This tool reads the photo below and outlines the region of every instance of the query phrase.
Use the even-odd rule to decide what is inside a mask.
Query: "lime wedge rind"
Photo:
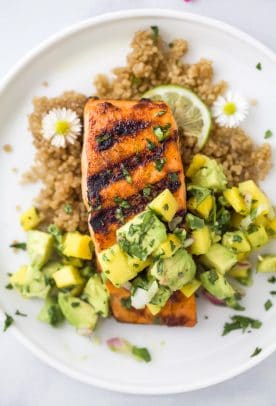
[[[210,110],[202,100],[191,90],[181,86],[175,85],[161,85],[146,92],[143,96],[145,98],[149,98],[153,100],[161,100],[167,103],[170,107],[174,115],[178,125],[182,127],[186,136],[193,136],[197,138],[197,145],[198,149],[202,149],[206,143],[210,132],[212,123]]]

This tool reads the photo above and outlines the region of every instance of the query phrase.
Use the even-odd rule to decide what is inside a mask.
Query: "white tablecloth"
[[[178,404],[195,406],[200,405],[208,406],[259,405],[276,406],[276,353],[252,370],[238,377],[219,385],[192,393],[164,397],[122,395],[102,390],[76,382],[40,362],[8,333],[0,333],[0,406],[64,406],[102,405],[123,406],[154,405],[165,406]],[[213,17],[232,24],[246,31],[276,51],[276,0],[193,0],[190,4],[180,0],[21,0],[0,0],[0,77],[4,75],[12,65],[30,49],[42,40],[73,23],[106,12],[129,8],[158,7],[178,9]]]

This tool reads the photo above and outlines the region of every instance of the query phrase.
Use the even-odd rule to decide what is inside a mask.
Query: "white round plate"
[[[113,67],[124,65],[130,42],[135,31],[158,25],[163,36],[169,41],[174,38],[186,38],[189,43],[188,61],[196,61],[201,58],[214,60],[215,80],[226,79],[234,90],[238,90],[250,99],[257,99],[257,105],[251,108],[250,115],[244,126],[257,143],[263,143],[266,129],[271,129],[275,135],[269,140],[275,151],[276,131],[275,115],[276,97],[276,57],[271,51],[247,35],[220,22],[194,15],[159,9],[153,10],[148,9],[117,13],[101,16],[79,24],[44,43],[24,59],[3,82],[0,91],[0,142],[1,148],[0,157],[1,173],[0,182],[1,198],[0,217],[1,233],[0,238],[1,260],[0,304],[2,310],[13,315],[16,309],[29,314],[26,318],[15,316],[16,322],[11,329],[22,342],[41,359],[55,368],[83,382],[113,390],[132,393],[149,394],[175,393],[193,390],[221,382],[242,372],[255,365],[274,351],[276,347],[276,305],[266,313],[263,304],[270,296],[269,291],[274,288],[267,280],[267,276],[257,276],[244,301],[246,315],[263,320],[263,327],[247,335],[237,331],[223,337],[221,335],[224,323],[236,312],[225,308],[219,308],[199,299],[198,312],[198,324],[193,328],[170,328],[158,326],[146,326],[124,325],[111,320],[105,321],[98,329],[101,345],[77,335],[71,326],[53,330],[35,319],[41,305],[40,301],[22,299],[16,292],[5,289],[8,272],[13,272],[26,261],[24,252],[16,255],[8,247],[11,241],[24,239],[24,233],[20,230],[16,205],[27,208],[38,187],[19,185],[20,174],[32,164],[33,152],[30,133],[27,128],[27,116],[32,110],[31,100],[35,96],[55,96],[66,90],[74,89],[89,95],[93,93],[92,82],[95,75],[100,72],[109,73]],[[153,360],[150,364],[140,363],[109,351],[104,340],[113,336],[121,336],[140,346],[145,346],[150,350]],[[274,169],[262,186],[276,203],[275,174]],[[3,144],[12,144],[13,152],[9,154],[2,151]],[[257,357],[250,358],[251,354],[257,346],[263,349]],[[263,68],[260,72],[255,67],[260,61]],[[42,87],[42,81],[49,81],[49,87]],[[13,167],[19,168],[19,175],[12,171]],[[274,249],[271,244],[265,251]]]

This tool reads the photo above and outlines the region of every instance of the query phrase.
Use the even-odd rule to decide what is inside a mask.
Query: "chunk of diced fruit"
[[[256,249],[259,248],[267,243],[269,239],[265,229],[263,226],[261,226],[254,225],[250,227],[247,233],[247,238],[249,241],[252,248],[252,249]]]
[[[259,210],[259,215],[262,214],[267,214],[269,213],[271,209],[271,205],[268,199],[264,193],[260,190],[253,180],[249,180],[239,184],[239,190],[243,196],[251,199],[252,201],[252,208],[258,208]]]
[[[181,243],[177,236],[173,234],[168,234],[168,236],[166,240],[161,244],[159,246],[153,253],[153,257],[165,258],[169,258],[170,257],[181,247]]]
[[[69,232],[64,236],[63,245],[63,254],[68,257],[72,257],[77,258],[89,260],[92,259],[93,253],[92,251],[93,247],[92,241],[90,236],[81,234],[82,233],[76,232]]]
[[[55,272],[52,276],[55,281],[57,287],[60,288],[65,288],[76,285],[80,285],[84,282],[80,275],[78,270],[77,268],[70,265],[64,265],[62,268]]]
[[[176,213],[178,209],[178,204],[175,198],[168,188],[166,189],[160,194],[149,204],[149,208],[152,210],[166,222],[170,222]]]
[[[120,286],[132,279],[137,275],[138,271],[135,267],[131,268],[129,265],[127,256],[120,248],[118,244],[116,244],[111,247],[103,251],[98,254],[98,259],[101,266],[102,270],[107,278],[116,286]]]
[[[223,274],[228,271],[236,264],[237,260],[236,255],[228,249],[226,248],[222,245],[217,243],[211,246],[208,252],[200,257],[200,261],[206,266],[210,268],[213,268],[220,273]]]
[[[207,226],[205,226],[199,229],[193,230],[191,236],[194,241],[193,242],[190,249],[191,249],[191,253],[195,255],[201,255],[206,254],[209,250],[211,246],[211,237],[209,229]]]
[[[233,208],[237,213],[244,215],[248,214],[248,208],[245,203],[244,199],[239,190],[236,186],[231,188],[227,189],[223,192],[223,194],[226,200]]]
[[[197,201],[196,197],[192,197],[188,200],[187,204],[187,208],[192,212],[197,215],[205,219],[207,219],[209,216],[213,208],[214,203],[213,202],[213,197],[209,194],[204,200],[199,203]]]
[[[191,177],[195,175],[198,170],[203,167],[206,161],[207,161],[207,157],[201,154],[195,154],[187,170],[186,175],[187,177]]]
[[[28,231],[34,229],[40,222],[40,221],[36,208],[32,207],[31,207],[23,213],[20,217],[20,221],[22,228],[26,231]]]
[[[250,251],[251,249],[250,245],[245,235],[242,231],[235,231],[233,232],[227,232],[223,235],[222,244],[227,248],[231,249],[235,252],[242,253],[246,252],[246,253]]]

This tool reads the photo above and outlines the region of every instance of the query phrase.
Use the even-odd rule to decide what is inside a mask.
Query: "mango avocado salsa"
[[[44,303],[38,315],[39,320],[52,326],[57,327],[65,321],[75,327],[80,334],[91,335],[100,318],[107,318],[110,313],[110,296],[108,284],[129,292],[129,296],[123,297],[121,303],[124,308],[146,310],[156,318],[176,291],[189,299],[196,293],[204,292],[219,303],[240,310],[244,309],[239,303],[241,296],[236,283],[249,287],[253,282],[253,273],[249,255],[276,237],[276,218],[272,205],[266,196],[251,179],[229,188],[221,165],[203,154],[196,154],[187,170],[187,213],[180,212],[175,198],[169,189],[165,189],[148,204],[143,211],[121,226],[116,233],[116,243],[110,247],[95,254],[91,237],[77,231],[64,233],[52,224],[46,231],[39,228],[39,214],[35,208],[28,209],[21,217],[21,224],[26,233],[26,249],[29,261],[10,276],[9,284],[25,298],[41,298]],[[267,254],[258,256],[257,273],[276,272],[276,254]]]

